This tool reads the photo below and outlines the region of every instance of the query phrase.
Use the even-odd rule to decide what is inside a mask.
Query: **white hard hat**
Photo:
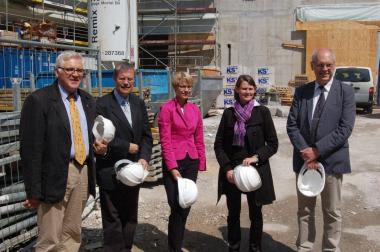
[[[306,164],[303,165],[300,171],[297,182],[297,186],[300,192],[304,195],[308,197],[314,197],[320,194],[322,191],[324,187],[325,183],[325,172],[324,168],[322,164],[318,162],[318,169],[307,169]]]
[[[116,174],[116,178],[124,184],[128,186],[135,186],[142,183],[145,179],[147,177],[148,173],[140,163],[131,161],[126,159],[122,159],[115,163],[114,167],[115,169]]]
[[[115,132],[115,127],[112,122],[112,121],[100,115],[98,115],[95,120],[92,130],[93,133],[96,139],[97,140],[101,140],[103,139],[107,141],[107,142],[111,142],[114,138]]]
[[[260,188],[262,184],[260,176],[257,171],[253,166],[247,166],[239,165],[234,168],[234,177],[235,185],[243,192],[249,192],[254,191]]]
[[[177,183],[178,181],[178,197],[179,205],[184,209],[189,207],[193,204],[194,204],[197,199],[198,194],[198,190],[196,185],[195,182],[189,179],[185,178],[178,178]]]

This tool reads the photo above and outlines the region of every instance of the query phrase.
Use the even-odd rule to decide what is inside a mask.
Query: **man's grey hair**
[[[119,74],[119,73],[124,72],[131,70],[133,70],[134,72],[135,68],[134,70],[134,65],[126,62],[122,62],[117,65],[116,66],[113,72],[113,79],[116,80],[116,79]]]
[[[328,51],[330,54],[334,63],[336,62],[336,57],[334,53],[331,49],[327,48],[316,48],[318,49],[314,49],[312,55],[312,63],[315,64],[316,64],[318,59],[317,60],[317,55],[320,50],[322,49]]]
[[[72,51],[62,51],[57,58],[56,63],[56,68],[65,66],[64,65],[64,62],[70,59],[77,59],[81,60],[83,67],[84,65],[84,60],[82,56],[78,52]]]

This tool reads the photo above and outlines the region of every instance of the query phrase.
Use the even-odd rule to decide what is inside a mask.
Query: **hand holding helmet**
[[[250,192],[259,189],[261,186],[262,182],[259,174],[255,168],[251,166],[250,166],[239,165],[234,168],[234,178],[236,186],[243,192]]]
[[[189,207],[196,202],[198,194],[198,190],[196,185],[194,181],[191,180],[186,178],[178,177],[177,181],[178,187],[178,197],[179,205],[184,209]]]
[[[245,158],[242,163],[245,166],[250,166],[252,164],[256,164],[260,161],[259,160],[257,153],[256,155],[254,155],[251,157]]]
[[[135,186],[141,184],[149,174],[147,170],[145,169],[144,168],[142,164],[138,162],[133,162],[129,160],[125,159],[122,159],[115,163],[114,167],[115,169],[116,174],[116,178],[124,184],[128,186]]]
[[[322,164],[318,162],[318,169],[308,169],[306,161],[300,171],[299,176],[298,174],[297,186],[299,191],[304,195],[308,197],[314,197],[320,194],[322,191],[324,187],[325,183],[325,173],[324,168]]]
[[[112,121],[100,115],[98,115],[95,120],[92,130],[96,140],[99,141],[104,140],[108,143],[112,141],[115,135],[115,127],[112,122]]]

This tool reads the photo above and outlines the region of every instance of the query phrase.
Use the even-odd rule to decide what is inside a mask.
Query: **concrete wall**
[[[217,41],[220,45],[221,55],[221,68],[223,71],[228,63],[228,49],[227,45],[231,44],[231,64],[242,66],[244,73],[255,75],[255,68],[265,66],[274,67],[275,85],[282,86],[287,86],[289,80],[294,79],[295,75],[305,72],[305,67],[304,50],[300,49],[286,49],[281,46],[282,42],[290,42],[300,44],[305,44],[305,31],[295,31],[295,22],[294,11],[296,7],[303,5],[336,4],[341,3],[358,3],[358,1],[328,0],[304,0],[306,1],[295,0],[215,0],[215,5],[219,14],[218,23]],[[369,3],[380,2],[379,0],[365,0]],[[311,59],[306,59],[307,63]]]

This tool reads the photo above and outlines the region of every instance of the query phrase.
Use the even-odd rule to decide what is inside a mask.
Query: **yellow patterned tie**
[[[85,145],[83,139],[82,131],[81,129],[80,118],[78,110],[75,104],[74,96],[72,95],[71,95],[67,98],[69,99],[70,107],[71,120],[73,131],[74,148],[75,152],[75,159],[79,164],[83,165],[86,159],[86,154]]]

